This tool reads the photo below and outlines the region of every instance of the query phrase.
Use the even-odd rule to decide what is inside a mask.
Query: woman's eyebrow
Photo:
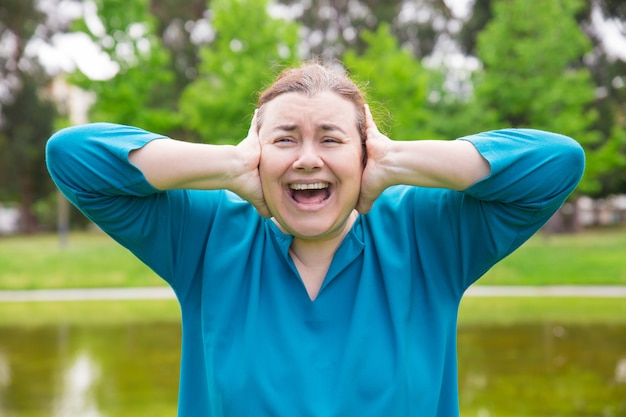
[[[340,126],[333,123],[327,122],[323,122],[325,123],[320,124],[318,128],[324,131],[337,131],[343,134],[347,134],[346,133]]]
[[[272,132],[277,132],[275,131],[284,132],[291,132],[297,130],[297,125],[293,123],[287,123],[279,125],[273,127]]]
[[[346,134],[345,130],[338,125],[334,123],[328,122],[323,122],[318,125],[317,129],[322,131],[329,132],[337,131],[343,134]],[[291,132],[295,131],[299,129],[298,125],[295,123],[285,123],[276,126],[272,128],[271,132]]]

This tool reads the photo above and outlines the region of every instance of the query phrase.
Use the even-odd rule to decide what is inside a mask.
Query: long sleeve
[[[460,138],[472,142],[484,158],[490,163],[491,174],[465,191],[466,201],[470,216],[461,215],[460,232],[459,238],[463,245],[462,251],[467,254],[465,261],[467,265],[474,265],[467,272],[464,288],[481,276],[498,261],[510,254],[542,227],[567,199],[581,179],[584,169],[584,154],[580,145],[572,139],[562,135],[532,129],[506,129]],[[471,263],[471,257],[481,261]]]
[[[48,169],[54,181],[65,196],[91,220],[117,241],[127,248],[173,286],[178,293],[186,292],[193,276],[199,268],[205,241],[210,231],[213,210],[220,192],[179,190],[160,192],[148,183],[141,172],[128,159],[129,153],[162,136],[133,127],[103,123],[96,123],[64,129],[51,137],[46,150]]]
[[[68,199],[75,204],[80,202],[81,195],[86,193],[101,194],[143,196],[158,192],[144,178],[140,171],[128,162],[128,155],[132,150],[140,148],[152,140],[163,137],[134,127],[104,123],[95,123],[63,129],[54,134],[47,143],[46,158],[49,171],[54,181]]]
[[[584,154],[579,144],[570,138],[561,135],[535,130],[509,129],[482,133],[461,138],[472,143],[490,165],[490,174],[464,191],[419,187],[397,186],[387,189],[377,201],[368,217],[375,223],[387,224],[385,236],[377,238],[377,247],[386,247],[402,260],[402,273],[424,278],[428,286],[438,294],[451,294],[454,299],[460,299],[464,291],[494,265],[516,249],[541,228],[566,200],[580,180],[584,167]]]
[[[537,130],[525,129],[508,129],[482,133],[461,138],[474,144],[484,158],[489,162],[491,169],[490,175],[465,191],[470,195],[482,200],[521,205],[526,208],[551,211],[559,207],[568,197],[581,179],[584,168],[584,154],[579,144],[566,136]]]

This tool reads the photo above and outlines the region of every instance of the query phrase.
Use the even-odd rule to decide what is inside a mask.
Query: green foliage
[[[128,1],[118,0],[97,0],[98,16],[104,27],[104,33],[92,33],[84,22],[79,22],[77,28],[90,34],[93,38],[119,67],[119,71],[111,80],[92,80],[79,73],[73,74],[73,82],[97,94],[97,100],[91,110],[90,117],[92,121],[105,121],[133,125],[149,130],[167,134],[177,129],[181,123],[181,119],[177,112],[177,95],[174,88],[174,74],[168,67],[169,55],[154,31],[155,21],[149,12],[147,1],[141,0]]]
[[[7,120],[4,126],[5,134],[0,146],[3,152],[0,156],[2,178],[8,180],[6,184],[2,181],[3,191],[14,189],[22,182],[33,182],[32,186],[37,186],[35,173],[40,173],[44,171],[44,145],[47,138],[52,133],[52,125],[55,113],[53,104],[40,96],[37,92],[38,86],[30,78],[25,78],[25,84],[16,96],[11,104],[4,106],[4,112]],[[43,187],[43,190],[49,190],[49,187]]]
[[[577,0],[565,0],[557,2],[529,2],[524,0],[494,1],[493,6],[494,17],[478,37],[477,52],[484,65],[484,71],[476,85],[476,103],[481,107],[496,112],[503,126],[530,127],[562,133],[577,139],[586,150],[588,170],[578,190],[591,193],[599,187],[597,175],[615,168],[615,158],[608,158],[603,149],[616,149],[612,138],[603,139],[600,132],[592,129],[598,115],[591,109],[595,96],[595,87],[590,73],[581,63],[583,55],[591,49],[591,43],[579,26],[575,18],[583,3]]]
[[[476,38],[476,54],[485,66],[474,78],[475,96],[469,100],[444,89],[445,74],[425,68],[416,57],[433,46],[436,31],[411,35],[421,23],[417,21],[386,23],[399,9],[400,2],[365,2],[360,13],[339,3],[330,5],[302,4],[302,14],[295,19],[306,25],[304,46],[315,52],[315,37],[306,38],[306,33],[324,37],[318,49],[328,56],[351,47],[342,58],[354,78],[365,86],[380,128],[396,140],[451,138],[500,127],[532,127],[564,133],[580,141],[587,151],[587,173],[580,187],[581,192],[601,194],[608,181],[616,181],[616,169],[624,166],[623,130],[609,126],[616,121],[594,109],[596,86],[581,59],[593,45],[580,28],[582,0],[531,2],[523,0],[478,0],[474,6],[475,15],[463,34],[467,35],[465,46],[471,51]],[[99,96],[91,114],[91,121],[104,120],[134,125],[180,138],[215,143],[235,143],[245,135],[258,90],[270,82],[279,70],[298,62],[299,24],[269,17],[267,10],[268,0],[212,0],[205,5],[199,0],[186,0],[180,4],[181,14],[172,14],[173,0],[95,0],[104,31],[83,21],[77,23],[76,30],[88,33],[119,66],[119,73],[109,81],[95,81],[75,73],[73,80]],[[216,37],[210,44],[197,45],[187,38],[175,47],[163,37],[175,22],[183,37],[189,34],[184,24],[174,20],[194,23],[202,15],[208,16]],[[440,2],[425,0],[418,3],[440,18],[446,14]],[[387,109],[386,120],[379,121],[383,109]],[[331,32],[336,29],[343,31],[334,38]],[[297,1],[278,1],[293,6]],[[365,27],[378,27],[376,31],[366,31]],[[473,34],[484,27],[477,39]],[[372,12],[378,19],[370,19]]]
[[[502,124],[498,119],[498,115],[495,109],[487,109],[473,101],[465,98],[454,92],[447,91],[440,89],[441,99],[437,102],[433,104],[433,112],[435,116],[430,123],[439,137],[452,139],[490,130],[501,128]]]
[[[388,111],[391,118],[391,122],[387,130],[384,125],[379,127],[395,140],[433,139],[435,134],[429,127],[434,114],[428,109],[428,94],[434,75],[426,69],[422,65],[411,53],[401,48],[396,39],[391,33],[388,24],[381,24],[376,32],[364,31],[362,36],[367,45],[365,52],[359,56],[352,50],[347,52],[343,58],[346,67],[350,70],[352,78],[361,84],[365,85],[370,105],[380,105]]]
[[[37,229],[37,220],[32,206],[37,199],[48,194],[53,187],[46,170],[44,156],[46,139],[52,134],[53,122],[55,115],[55,109],[52,103],[39,94],[40,85],[37,80],[26,74],[22,74],[22,87],[15,92],[11,103],[3,106],[2,110],[5,120],[0,131],[0,200],[19,201],[20,205],[21,225],[21,232],[34,233]]]
[[[600,193],[604,185],[605,178],[616,172],[622,172],[626,167],[626,130],[618,125],[614,125],[610,135],[601,145],[594,148],[592,155],[592,163],[588,163],[585,174],[584,192],[590,194],[596,194]]]
[[[497,109],[501,122],[514,126],[530,126],[575,135],[585,131],[595,116],[584,109],[594,100],[595,89],[586,70],[575,66],[590,47],[590,42],[578,26],[574,15],[580,4],[574,0],[535,3],[519,0],[494,2],[494,18],[478,36],[478,55],[485,67],[485,72],[476,90],[477,94],[487,107]]]
[[[153,51],[150,55],[141,58],[141,64],[121,70],[116,76],[109,80],[103,81],[88,80],[85,76],[77,84],[87,87],[97,95],[97,100],[91,110],[90,117],[91,121],[105,121],[138,126],[151,131],[168,134],[180,126],[181,120],[176,108],[176,97],[169,88],[173,80],[172,73],[166,70],[163,65],[166,60],[164,51]]]
[[[248,129],[248,124],[255,105],[255,93],[270,82],[281,67],[288,66],[297,61],[298,26],[294,24],[270,17],[266,10],[267,4],[266,0],[212,0],[211,5],[213,16],[212,24],[217,36],[215,41],[200,50],[201,62],[198,69],[199,76],[185,90],[180,101],[181,111],[185,118],[185,125],[198,132],[203,142],[216,143],[228,143],[239,142],[245,135]]]
[[[52,184],[45,169],[44,156],[44,145],[46,140],[52,133],[52,122],[55,116],[55,108],[44,95],[43,90],[51,78],[43,71],[37,55],[27,53],[34,42],[45,42],[49,36],[52,24],[37,7],[35,0],[3,0],[0,4],[0,37],[1,41],[0,54],[0,201],[17,201],[20,205],[22,231],[32,233],[38,228],[31,206],[36,199],[50,191]]]
[[[18,196],[25,198],[24,192],[30,193],[30,199],[50,190],[50,182],[44,182],[37,180],[45,174],[44,151],[44,145],[47,138],[52,132],[52,126],[55,113],[53,104],[38,94],[38,88],[37,81],[29,76],[23,75],[23,86],[15,95],[11,103],[4,105],[2,110],[6,119],[0,134],[0,199],[13,199]]]

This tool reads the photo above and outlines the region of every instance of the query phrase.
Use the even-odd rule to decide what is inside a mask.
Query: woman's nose
[[[323,160],[319,151],[314,144],[303,144],[300,148],[296,159],[293,164],[293,168],[299,170],[310,170],[319,168],[323,166]]]

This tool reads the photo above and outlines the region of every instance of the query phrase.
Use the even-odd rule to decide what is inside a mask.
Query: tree
[[[53,187],[45,169],[44,156],[45,143],[53,130],[54,106],[45,98],[43,91],[50,79],[33,50],[36,43],[46,42],[52,32],[59,29],[38,9],[35,0],[5,0],[0,5],[0,37],[3,46],[0,51],[0,199],[18,200],[20,204],[21,228],[23,232],[31,233],[37,230],[37,220],[33,212],[33,205],[35,201],[49,193]]]
[[[606,146],[601,151],[589,153],[591,160],[581,189],[590,194],[601,195],[617,192],[626,192],[626,176],[623,169],[626,150],[622,137],[626,128],[626,90],[623,75],[626,70],[626,62],[612,55],[605,46],[606,36],[600,29],[597,19],[601,16],[608,21],[612,21],[620,27],[623,34],[626,35],[626,3],[621,0],[587,0],[574,5],[574,14],[558,17],[545,27],[547,31],[554,24],[562,24],[561,17],[571,22],[572,16],[591,42],[586,48],[584,59],[580,60],[581,54],[577,58],[577,68],[585,67],[589,70],[596,90],[595,96],[586,108],[595,110],[594,120],[589,126],[589,130],[594,130],[599,137],[598,144],[586,147],[594,150],[606,142]],[[473,5],[471,17],[465,21],[457,40],[466,54],[475,54],[478,35],[494,17],[493,6],[498,0],[476,0]],[[519,17],[533,19],[542,17],[540,12],[543,5],[535,9],[535,17]],[[561,44],[570,43],[568,38],[562,37]]]
[[[10,104],[4,106],[3,113],[6,118],[0,137],[0,176],[3,190],[2,197],[6,198],[17,197],[20,203],[20,219],[21,231],[27,233],[35,233],[38,228],[38,222],[32,207],[38,199],[47,195],[53,188],[45,167],[44,151],[46,139],[52,134],[55,114],[55,105],[40,95],[40,87],[34,79],[22,76],[22,87],[17,91]]]
[[[616,168],[608,172],[599,172],[599,179],[594,194],[599,195],[605,195],[613,193],[626,193],[626,159],[626,76],[626,57],[623,50],[618,53],[607,46],[613,37],[621,35],[613,33],[609,36],[606,32],[607,25],[613,25],[621,34],[622,38],[626,37],[626,3],[621,0],[588,0],[587,5],[578,15],[578,19],[581,26],[594,45],[593,50],[584,61],[586,66],[591,72],[597,87],[597,92],[594,106],[599,116],[594,125],[609,142],[603,150],[603,165],[609,166],[613,164]]]
[[[162,40],[162,44],[169,51],[169,66],[175,77],[174,87],[178,95],[195,78],[199,61],[198,52],[198,45],[210,42],[211,33],[203,33],[203,36],[198,36],[198,32],[203,32],[207,27],[206,22],[207,6],[211,0],[150,0],[150,10],[156,21],[155,28],[157,36]]]
[[[493,18],[492,7],[492,0],[475,0],[472,6],[472,12],[468,19],[464,23],[457,37],[459,44],[463,53],[470,55],[475,53],[478,34],[482,32],[488,22]]]
[[[272,18],[267,14],[267,4],[265,0],[212,0],[211,9],[213,17],[212,26],[216,34],[215,41],[201,48],[200,53],[201,62],[198,68],[198,77],[186,87],[180,101],[180,107],[185,120],[185,125],[198,133],[202,141],[214,143],[230,143],[237,142],[245,137],[256,100],[255,93],[262,87],[268,84],[281,68],[297,62],[298,28],[296,24]]]
[[[380,24],[387,24],[390,32],[394,34],[400,44],[409,48],[416,57],[423,58],[433,51],[440,35],[447,31],[449,21],[452,19],[451,11],[444,0],[321,0],[317,1],[297,0],[278,0],[289,15],[303,25],[303,46],[311,55],[332,59],[339,57],[349,50],[353,50],[358,54],[363,53],[367,45],[361,34],[365,31],[377,31]]]
[[[211,9],[207,11],[197,0],[190,0],[181,5],[177,13],[168,16],[172,9],[170,0],[96,0],[96,6],[101,28],[93,24],[89,25],[86,18],[76,24],[76,31],[88,33],[92,39],[119,67],[117,74],[109,80],[93,80],[80,73],[73,74],[72,82],[95,93],[97,98],[90,115],[91,122],[101,120],[133,125],[175,137],[194,141],[206,139],[221,141],[241,136],[237,128],[252,111],[253,94],[276,74],[277,66],[297,61],[296,49],[298,40],[297,25],[268,17],[266,0],[225,1],[215,0],[210,2]],[[198,24],[215,35],[215,39],[194,39],[193,30]]]
[[[594,101],[596,89],[589,72],[582,64],[582,58],[592,45],[579,27],[575,17],[582,4],[576,0],[564,0],[557,2],[528,2],[524,0],[493,2],[493,18],[479,35],[477,42],[477,52],[484,65],[484,70],[477,79],[474,106],[494,112],[503,126],[530,127],[563,133],[577,139],[587,151],[587,172],[578,190],[589,193],[599,189],[598,175],[615,167],[619,162],[618,158],[611,158],[608,149],[614,149],[615,145],[610,138],[603,139],[599,131],[592,129],[598,115],[591,107]]]
[[[175,75],[169,65],[170,55],[155,32],[156,21],[150,13],[148,0],[96,0],[97,14],[102,27],[91,25],[91,30],[84,19],[76,23],[76,30],[90,35],[93,41],[119,66],[119,70],[112,79],[104,80],[93,80],[78,72],[73,75],[72,81],[79,86],[96,94],[97,99],[90,112],[90,121],[105,121],[138,126],[148,130],[173,135],[181,129],[181,120],[177,106],[178,93],[175,83]]]
[[[364,31],[362,36],[367,46],[364,53],[360,56],[353,50],[347,51],[343,58],[345,64],[354,79],[364,86],[368,96],[368,100],[374,111],[378,105],[385,109],[388,113],[390,122],[385,130],[384,120],[381,127],[392,139],[399,140],[431,139],[438,135],[431,129],[431,123],[434,116],[429,109],[428,97],[433,85],[435,74],[425,69],[420,62],[408,51],[401,48],[396,38],[391,34],[389,25],[381,24],[376,32]]]

